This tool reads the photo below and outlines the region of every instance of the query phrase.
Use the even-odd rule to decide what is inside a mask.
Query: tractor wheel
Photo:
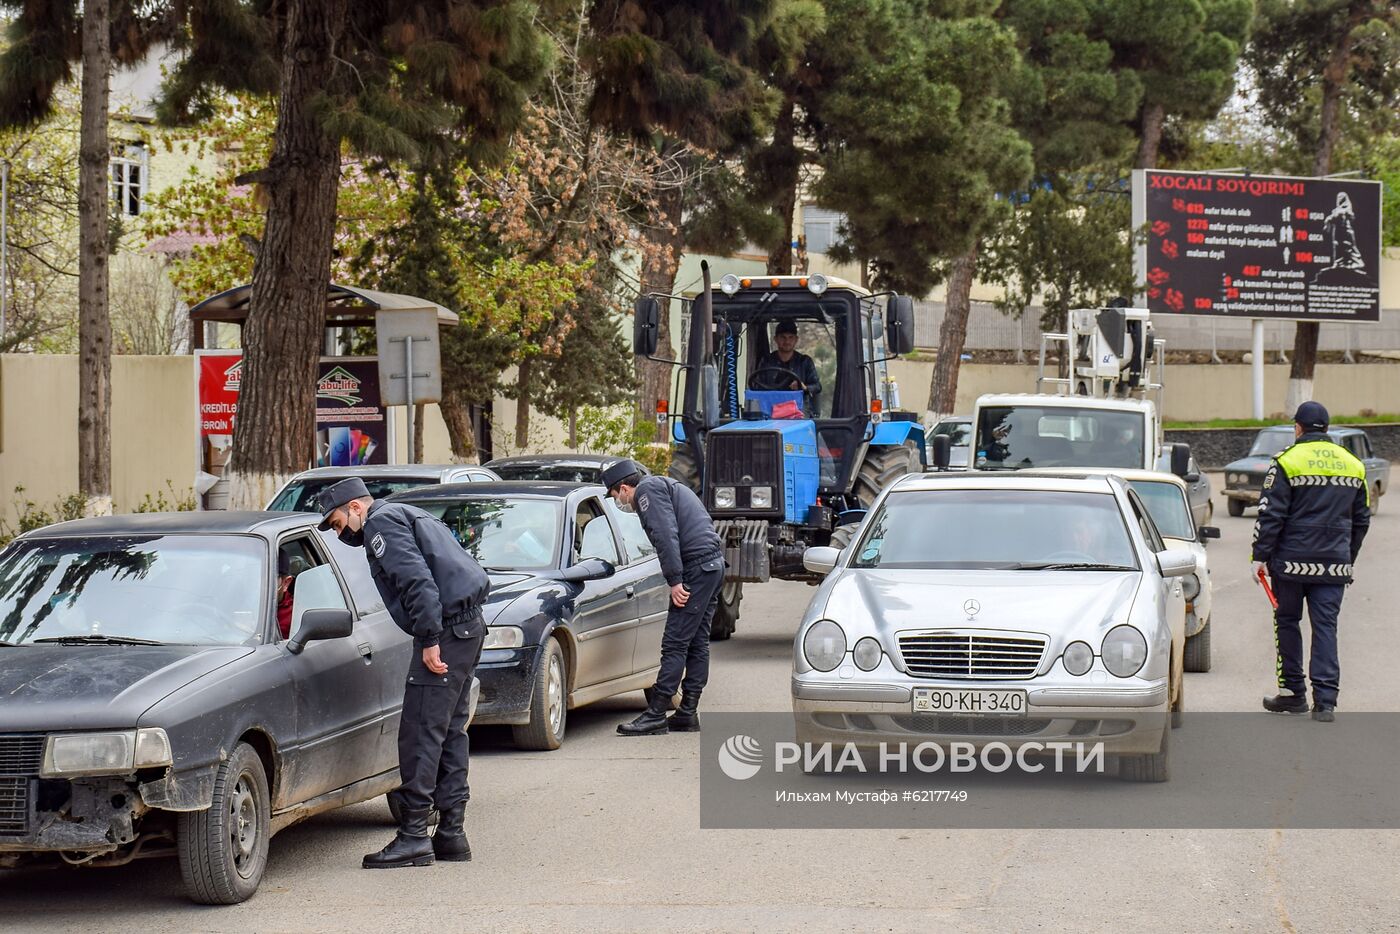
[[[863,507],[868,509],[883,488],[900,477],[919,470],[918,448],[915,442],[910,441],[900,446],[885,446],[869,448],[856,476],[853,491]]]
[[[728,581],[723,584],[711,627],[711,641],[727,641],[736,631],[742,597],[742,581]]]
[[[696,493],[700,494],[699,483],[699,468],[690,449],[685,447],[675,447],[673,451],[672,458],[667,472],[668,476],[687,486]]]
[[[832,532],[830,537],[829,546],[838,550],[844,550],[851,542],[854,536],[858,523],[848,523],[836,527]]]

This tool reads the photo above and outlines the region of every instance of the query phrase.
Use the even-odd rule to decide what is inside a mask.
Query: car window
[[[1151,517],[1151,513],[1142,502],[1135,490],[1129,490],[1129,499],[1132,504],[1133,513],[1148,546],[1154,553],[1160,553],[1166,550],[1165,544],[1156,526]]]
[[[971,434],[971,423],[967,421],[944,421],[939,423],[930,431],[929,436],[945,435],[949,436],[951,446],[966,446],[970,444]]]
[[[611,527],[603,513],[602,507],[596,497],[589,497],[579,502],[576,514],[576,524],[575,528],[576,546],[575,551],[580,560],[586,558],[601,558],[615,564],[621,563],[618,554],[616,544]]]
[[[1146,440],[1144,416],[1138,412],[1085,408],[1055,409],[1032,406],[993,406],[981,409],[976,430],[976,468],[991,470],[1068,466],[1134,467],[1142,465]]]
[[[646,534],[638,516],[634,513],[625,512],[613,506],[609,499],[609,512],[621,535],[628,557],[627,563],[634,563],[652,557],[657,552]]]
[[[572,465],[523,463],[502,465],[490,468],[504,480],[541,481],[600,484],[603,465]]]
[[[357,610],[361,615],[384,610],[384,602],[374,581],[363,547],[352,547],[341,542],[334,532],[320,532],[322,544],[328,550],[350,591]]]
[[[1248,456],[1273,457],[1292,445],[1295,439],[1292,430],[1263,430],[1258,433],[1249,452]]]
[[[1134,480],[1129,484],[1142,500],[1158,531],[1163,535],[1181,539],[1191,539],[1195,537],[1194,525],[1187,502],[1180,488],[1171,483],[1154,481]]]
[[[268,508],[272,511],[305,512],[319,512],[315,498],[322,490],[340,481],[344,477],[313,477],[289,482],[275,498]],[[365,478],[365,483],[370,495],[376,499],[386,498],[400,492],[437,484],[438,480],[434,478],[387,479]]]
[[[563,506],[558,499],[535,497],[506,497],[474,493],[441,500],[415,500],[412,504],[443,520],[462,545],[487,569],[510,570],[543,570],[557,567],[561,549]]]
[[[340,586],[330,565],[325,564],[304,572],[297,577],[296,586],[293,599],[292,620],[292,629],[293,633],[300,626],[303,613],[310,609],[348,609]]]
[[[1373,454],[1368,435],[1357,435],[1361,454],[1357,455],[1364,459],[1373,457]]]
[[[979,490],[959,489],[891,492],[868,522],[860,543],[853,550],[853,567],[874,568],[965,569],[1023,569],[1047,564],[1090,563],[1137,569],[1135,553],[1117,498],[1107,493],[1029,490]]]

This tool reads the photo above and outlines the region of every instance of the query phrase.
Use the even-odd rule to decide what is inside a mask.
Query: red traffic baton
[[[1270,584],[1266,572],[1264,568],[1259,568],[1257,574],[1257,579],[1262,586],[1273,610],[1277,610],[1278,606],[1278,602]]]

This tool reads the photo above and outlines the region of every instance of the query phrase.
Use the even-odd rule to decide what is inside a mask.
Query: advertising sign
[[[374,357],[333,358],[322,358],[317,383],[316,410],[316,466],[355,466],[387,463],[388,445],[385,413],[380,397],[378,360]]]
[[[243,366],[241,351],[198,351],[196,355],[198,371],[198,416],[200,437],[232,436],[236,418],[237,404]]]
[[[1379,321],[1380,312],[1381,183],[1371,181],[1138,170],[1133,173],[1133,229],[1146,228],[1146,239],[1137,248],[1136,272],[1152,315],[1180,314],[1325,321]]]

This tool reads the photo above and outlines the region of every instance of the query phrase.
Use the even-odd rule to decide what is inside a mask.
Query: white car
[[[810,548],[803,558],[809,570],[826,575],[796,635],[791,690],[798,742],[869,745],[935,740],[1016,745],[1033,741],[1103,741],[1105,752],[1117,755],[1123,778],[1163,782],[1168,777],[1168,712],[1174,726],[1183,707],[1184,578],[1197,572],[1196,556],[1190,549],[1167,546],[1141,497],[1117,476],[1068,472],[1053,476],[1019,472],[908,475],[885,488],[846,549]]]

